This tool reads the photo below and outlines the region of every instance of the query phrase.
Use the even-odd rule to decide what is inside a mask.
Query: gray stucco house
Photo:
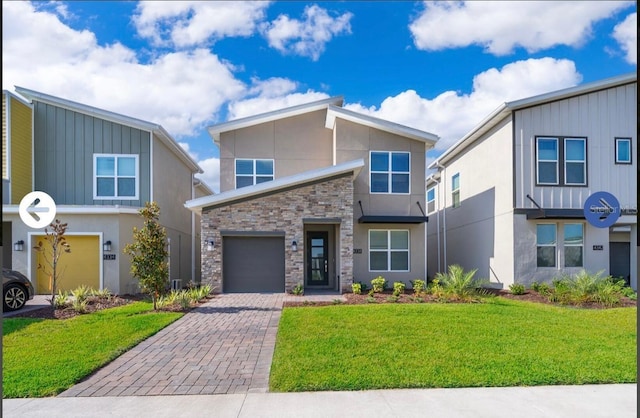
[[[186,201],[185,206],[202,216],[202,278],[223,292],[284,292],[301,283],[306,290],[315,289],[339,292],[350,291],[352,282],[368,282],[380,274],[390,281],[408,281],[426,278],[426,224],[424,184],[426,151],[433,147],[438,138],[433,134],[342,109],[342,98],[336,97],[210,126],[209,132],[220,151],[220,194]]]

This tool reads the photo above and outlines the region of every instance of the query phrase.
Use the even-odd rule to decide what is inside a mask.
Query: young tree
[[[50,224],[51,231],[45,228],[45,235],[43,239],[39,239],[34,249],[42,254],[44,264],[39,263],[37,268],[49,276],[51,285],[51,297],[50,302],[53,308],[58,285],[62,275],[59,266],[60,256],[64,253],[71,253],[70,245],[66,241],[65,235],[68,224],[57,219]]]
[[[167,240],[165,228],[158,223],[160,209],[156,202],[147,202],[139,212],[145,221],[142,229],[133,228],[133,243],[126,245],[123,252],[131,257],[131,273],[139,282],[142,290],[152,297],[154,310],[157,310],[157,299],[165,290],[168,284],[168,271],[166,242]]]

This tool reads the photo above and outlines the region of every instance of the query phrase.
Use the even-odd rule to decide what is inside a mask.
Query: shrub
[[[103,288],[105,289],[97,290],[93,289],[91,292],[91,295],[102,299],[106,299],[108,300],[112,297],[112,292],[107,288]]]
[[[72,306],[74,310],[78,313],[85,313],[87,310],[87,300],[85,299],[74,299],[72,303]]]
[[[387,296],[386,301],[391,303],[395,303],[398,302],[399,298],[399,296],[395,295],[395,291],[394,290],[394,294],[389,296]]]
[[[583,269],[578,273],[573,276],[566,275],[553,279],[554,288],[547,296],[550,301],[565,304],[578,305],[591,302],[599,303],[609,307],[619,304],[623,293],[624,281],[615,281],[609,276],[603,276],[603,271],[592,274]]]
[[[546,283],[545,282],[539,283],[534,282],[534,284],[532,284],[532,289],[537,292],[543,296],[548,296],[551,292],[551,287]]]
[[[71,291],[71,295],[73,296],[76,301],[81,302],[86,301],[87,299],[94,291],[90,288],[84,285],[82,285]]]
[[[361,282],[357,282],[361,287],[361,291],[363,292],[367,292],[368,290],[368,285],[366,283],[359,281]]]
[[[415,295],[419,294],[425,290],[425,281],[418,279],[411,281],[412,287]]]
[[[381,276],[377,277],[371,281],[372,286],[375,293],[379,293],[383,291],[385,287],[386,283],[386,279]]]
[[[304,294],[304,289],[302,283],[298,283],[292,290],[292,293],[299,296]]]
[[[372,289],[370,289],[368,293],[368,297],[373,297],[374,295],[374,290]]]
[[[441,285],[445,295],[452,298],[462,300],[470,300],[481,293],[478,290],[484,281],[475,279],[474,276],[478,269],[476,269],[466,272],[464,270],[460,265],[450,265],[447,274],[437,273],[434,281],[438,280]]]
[[[69,296],[68,292],[60,290],[58,290],[58,292],[55,296],[53,300],[53,305],[55,309],[64,309],[67,305],[68,296]]]
[[[525,294],[525,286],[522,284],[516,283],[509,285],[510,292],[514,295],[521,295]]]
[[[397,281],[393,283],[393,292],[394,296],[398,297],[400,295],[404,293],[406,286],[403,282]]]
[[[368,304],[369,303],[376,303],[376,301],[375,297],[371,296],[368,296],[366,300]]]
[[[354,294],[358,295],[362,293],[362,288],[360,283],[354,283],[352,284],[352,288],[353,294]]]
[[[622,295],[629,298],[633,300],[637,300],[637,293],[630,287],[626,287],[626,286],[621,289],[621,291]]]

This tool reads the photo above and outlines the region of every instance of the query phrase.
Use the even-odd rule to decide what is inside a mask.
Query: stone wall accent
[[[304,219],[313,219],[340,218],[341,222],[338,229],[340,245],[339,252],[340,261],[339,286],[342,292],[350,292],[353,279],[353,184],[352,174],[298,187],[234,203],[202,209],[201,235],[203,243],[202,254],[202,281],[215,287],[216,292],[222,291],[222,237],[219,231],[250,232],[285,232],[285,290],[289,293],[297,283],[304,282]],[[207,251],[204,241],[212,239],[216,242],[213,251]],[[294,252],[290,249],[293,240],[297,241],[298,250]]]

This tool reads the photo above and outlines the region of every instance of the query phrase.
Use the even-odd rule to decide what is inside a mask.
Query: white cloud
[[[637,64],[637,13],[632,13],[622,22],[615,26],[613,36],[620,45],[621,48],[626,54],[625,58],[628,63],[633,64]]]
[[[220,187],[220,162],[219,158],[214,157],[198,161],[198,165],[203,169],[204,173],[196,176],[199,179],[205,182],[215,193],[219,193]]]
[[[487,52],[496,55],[503,55],[511,53],[515,47],[524,47],[529,53],[560,45],[578,47],[587,41],[591,35],[593,23],[609,17],[616,12],[636,3],[624,1],[523,1],[502,2],[498,1],[467,1],[439,2],[424,2],[424,10],[409,26],[417,48],[425,50],[439,50],[477,45],[483,46]]]
[[[265,11],[270,3],[266,1],[216,1],[212,2],[196,1],[141,1],[132,20],[140,36],[150,40],[156,46],[175,46],[180,48],[185,47],[198,46],[225,37],[248,36],[254,33],[258,23],[265,19]]]
[[[462,94],[452,91],[445,92],[432,99],[421,98],[415,90],[407,90],[395,96],[386,98],[379,107],[365,107],[359,104],[346,104],[346,108],[437,134],[441,138],[436,145],[436,149],[442,151],[457,141],[502,103],[577,85],[582,80],[572,61],[543,58],[516,62],[506,65],[500,69],[490,69],[474,77],[472,93]]]
[[[316,62],[324,51],[326,43],[330,41],[334,36],[351,33],[350,19],[354,16],[348,12],[334,18],[324,9],[316,5],[306,6],[303,13],[304,20],[293,19],[286,15],[281,15],[273,21],[263,25],[263,32],[270,46],[282,52],[309,57]]]
[[[205,49],[163,54],[146,64],[139,63],[135,52],[118,43],[105,46],[98,45],[94,34],[88,31],[77,31],[67,27],[54,13],[36,10],[30,2],[3,2],[3,58],[2,63],[3,89],[11,90],[16,85],[160,124],[176,137],[191,135],[213,120],[218,111],[226,103],[245,94],[246,85],[234,77],[232,66]]]

